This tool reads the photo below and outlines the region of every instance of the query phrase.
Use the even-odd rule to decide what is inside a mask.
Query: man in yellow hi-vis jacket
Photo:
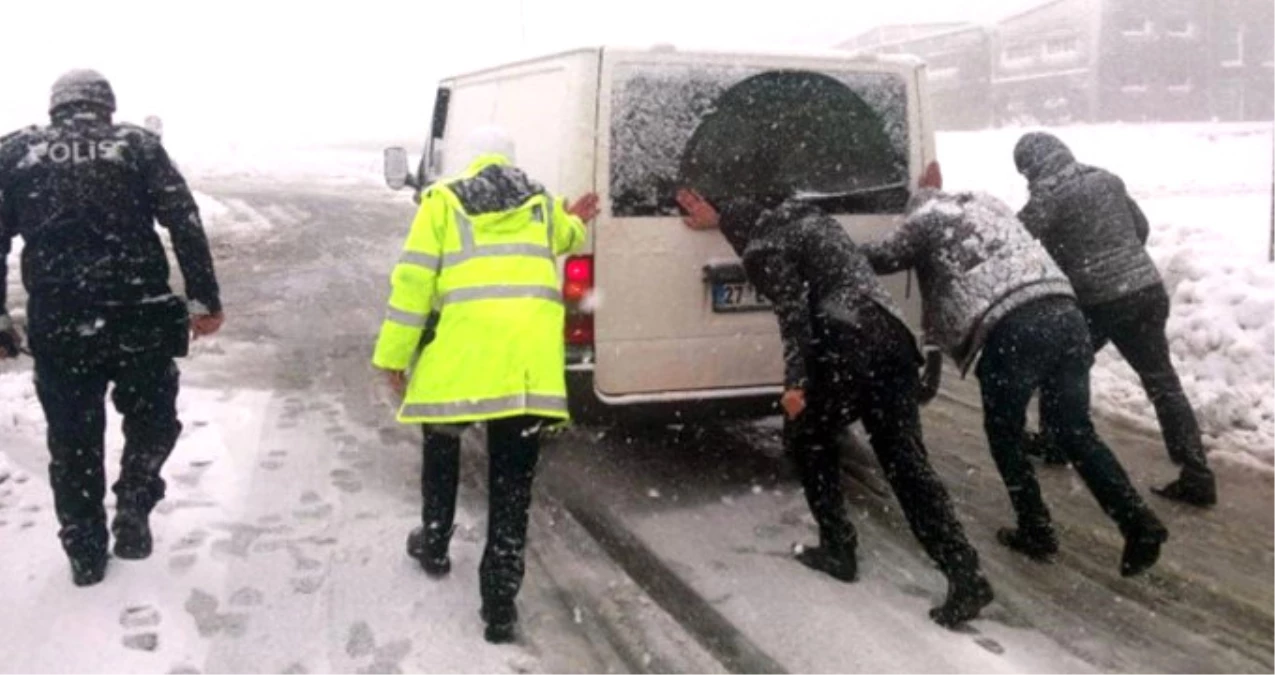
[[[517,617],[514,600],[522,581],[531,487],[539,452],[539,429],[545,424],[568,419],[564,369],[564,309],[560,295],[556,257],[579,248],[587,238],[584,223],[597,215],[597,196],[590,193],[571,206],[552,196],[514,165],[514,143],[503,130],[486,126],[470,134],[466,147],[472,162],[460,176],[434,184],[423,193],[402,254],[392,274],[392,292],[375,351],[374,366],[387,371],[392,386],[404,397],[397,420],[425,426],[422,486],[424,524],[408,537],[408,552],[434,578],[450,572],[448,549],[454,522],[459,471],[460,430],[470,423],[486,422],[489,459],[489,509],[486,547],[480,569],[482,612],[488,642],[511,642]],[[420,346],[432,311],[439,314],[434,339]]]

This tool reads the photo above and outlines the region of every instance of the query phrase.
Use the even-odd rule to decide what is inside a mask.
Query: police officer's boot
[[[480,615],[485,624],[484,639],[491,644],[503,644],[513,642],[516,638],[517,611],[513,601],[490,601],[485,600],[480,611]]]
[[[144,497],[132,495],[119,495],[117,499],[116,515],[111,525],[111,531],[114,537],[114,552],[117,557],[128,560],[141,560],[149,557],[153,549],[153,540],[149,522],[150,505]]]
[[[450,572],[451,566],[448,550],[451,537],[455,530],[455,526],[444,532],[422,526],[414,529],[409,535],[407,542],[407,552],[410,557],[417,560],[427,575],[436,578],[445,576]]]
[[[64,550],[68,556],[72,574],[72,580],[75,585],[81,587],[94,585],[103,580],[108,562],[105,523],[92,524],[72,524],[63,527],[59,533]]]

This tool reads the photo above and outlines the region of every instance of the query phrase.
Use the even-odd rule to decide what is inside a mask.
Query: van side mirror
[[[401,147],[392,147],[384,149],[384,173],[387,186],[396,191],[408,186],[416,187],[416,180],[408,168],[408,160],[406,151]]]

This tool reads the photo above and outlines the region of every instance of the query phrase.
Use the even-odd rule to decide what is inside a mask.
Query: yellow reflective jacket
[[[585,242],[584,222],[566,212],[562,198],[553,198],[500,155],[480,156],[460,177],[432,185],[423,195],[399,262],[393,270],[391,295],[372,361],[377,368],[410,371],[410,380],[398,417],[399,422],[445,424],[530,415],[568,419],[565,382],[564,309],[561,298],[556,256],[572,252]],[[435,338],[421,350],[420,343],[431,310],[441,311]]]

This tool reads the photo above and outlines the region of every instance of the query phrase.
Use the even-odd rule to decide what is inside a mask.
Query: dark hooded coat
[[[1029,133],[1019,140],[1014,153],[1015,164],[1029,182],[1030,199],[1018,216],[1031,234],[1039,239],[1070,280],[1083,307],[1109,302],[1162,283],[1158,270],[1144,247],[1149,231],[1148,222],[1119,177],[1105,170],[1078,163],[1068,148],[1058,138],[1046,133]]]

